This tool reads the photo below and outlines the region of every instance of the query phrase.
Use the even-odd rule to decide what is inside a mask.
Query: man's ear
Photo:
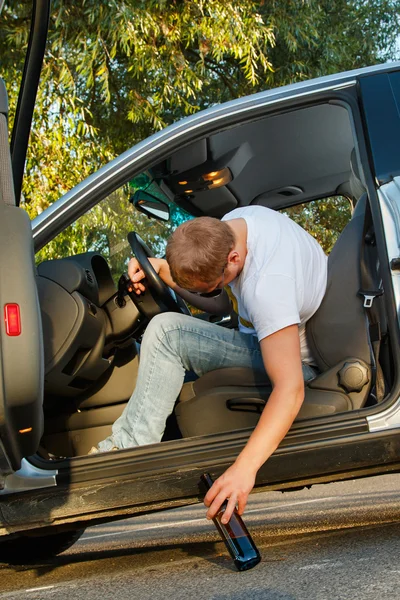
[[[240,258],[239,252],[233,248],[228,255],[227,260],[228,263],[231,263],[235,265],[239,264],[241,259]]]

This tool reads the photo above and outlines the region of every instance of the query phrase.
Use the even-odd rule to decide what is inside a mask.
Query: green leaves
[[[184,116],[211,105],[260,90],[312,77],[371,64],[392,57],[399,28],[397,4],[392,0],[322,0],[256,1],[252,0],[89,0],[53,0],[49,35],[27,161],[23,192],[29,214],[35,215],[97,168],[151,133]],[[10,122],[12,126],[27,44],[32,5],[31,0],[9,0],[3,9],[0,34],[1,74],[5,80],[10,98]]]
[[[283,212],[300,225],[308,232],[315,237],[324,250],[326,254],[329,254],[341,232],[351,217],[351,205],[347,198],[340,196],[336,196],[320,200],[312,201],[306,204],[301,204],[284,210]]]

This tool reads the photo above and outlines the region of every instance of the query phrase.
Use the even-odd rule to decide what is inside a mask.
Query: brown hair
[[[211,217],[199,217],[180,225],[170,237],[167,244],[166,253],[166,258],[169,265],[173,280],[182,288],[191,289],[197,282],[213,284],[221,275],[226,264],[229,253],[235,245],[235,235],[227,223]]]

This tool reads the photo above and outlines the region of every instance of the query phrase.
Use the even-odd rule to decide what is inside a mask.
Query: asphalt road
[[[237,573],[212,523],[204,519],[205,509],[198,505],[90,528],[72,548],[52,561],[32,566],[14,567],[0,564],[0,600],[68,600],[81,598],[87,600],[170,600],[190,599],[203,600],[380,600],[400,598],[400,475],[388,475],[379,477],[319,486],[297,492],[285,493],[276,492],[251,495],[245,520],[262,555],[262,562],[249,572]]]

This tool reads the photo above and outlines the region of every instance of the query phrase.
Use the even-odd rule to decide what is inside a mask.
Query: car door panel
[[[0,426],[0,437],[8,465],[1,470],[3,475],[19,468],[22,458],[35,452],[39,444],[43,426],[42,404],[43,392],[43,349],[41,321],[37,290],[31,227],[28,215],[15,205],[6,120],[7,109],[5,88],[3,83],[0,96],[2,101],[0,120],[0,177],[1,181],[0,216],[0,254],[1,258],[0,279],[0,309],[3,316],[0,328]]]

